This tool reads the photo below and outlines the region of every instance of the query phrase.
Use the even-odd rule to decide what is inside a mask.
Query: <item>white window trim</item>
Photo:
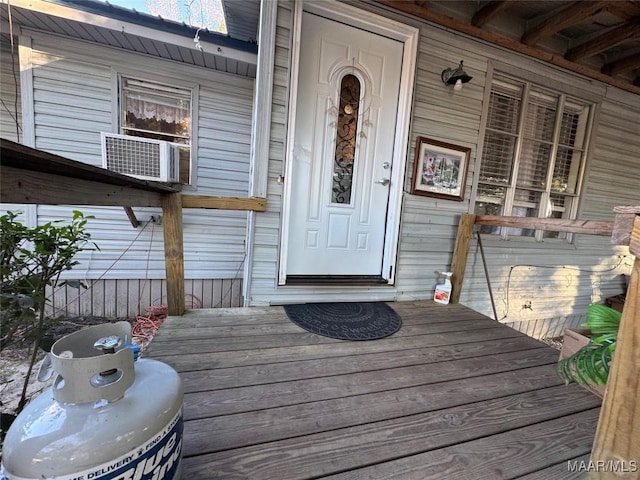
[[[582,203],[583,185],[590,162],[592,148],[595,136],[593,130],[603,98],[603,94],[592,92],[558,80],[557,76],[550,76],[542,75],[500,62],[490,60],[488,64],[483,101],[483,106],[476,159],[477,163],[474,167],[474,176],[469,206],[469,212],[474,213],[477,199],[480,174],[480,163],[483,157],[488,118],[488,113],[493,79],[496,71],[521,80],[527,82],[527,89],[529,83],[544,87],[561,94],[567,95],[591,103],[591,106],[585,130],[584,157],[579,170],[575,195],[577,201],[572,202],[569,218],[574,219],[578,217]],[[485,235],[496,240],[504,240],[524,242],[550,243],[556,246],[560,244],[573,244],[574,235],[569,233],[563,238],[558,239],[550,238],[542,238],[542,232],[537,230],[534,238],[512,235],[508,235],[506,229],[502,229],[501,236]],[[512,206],[515,189],[510,186],[503,204]],[[519,133],[516,149],[519,152],[522,142],[522,137]],[[519,119],[520,125],[523,121],[524,108]],[[519,157],[519,153],[516,157],[516,168]],[[521,133],[521,124],[517,130]]]
[[[190,90],[191,92],[191,113],[190,152],[191,156],[190,175],[190,183],[182,186],[182,191],[193,191],[197,190],[198,168],[198,129],[199,107],[199,85],[186,82],[182,82],[176,79],[154,74],[153,78],[150,78],[148,72],[143,72],[130,68],[117,69],[111,68],[112,86],[112,133],[118,134],[122,133],[121,129],[120,106],[121,99],[120,90],[120,80],[122,77],[175,87]]]

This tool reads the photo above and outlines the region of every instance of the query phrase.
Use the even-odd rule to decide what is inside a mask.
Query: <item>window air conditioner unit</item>
[[[179,144],[159,140],[101,132],[103,168],[140,179],[175,183],[179,182]]]

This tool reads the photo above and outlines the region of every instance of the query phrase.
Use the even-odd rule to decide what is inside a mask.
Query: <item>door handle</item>
[[[389,185],[390,181],[388,178],[383,178],[381,179],[376,181],[375,183],[381,184],[381,185],[385,186]]]

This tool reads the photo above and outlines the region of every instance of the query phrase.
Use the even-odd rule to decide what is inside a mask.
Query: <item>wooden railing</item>
[[[194,208],[254,211],[266,211],[266,198],[251,198],[219,197],[200,195],[187,195],[176,193],[164,195],[162,203],[166,278],[167,284],[167,297],[168,311],[170,315],[182,315],[185,311],[184,266],[183,225],[183,208]]]
[[[135,228],[139,224],[131,207],[162,207],[165,253],[168,310],[170,315],[182,315],[185,310],[183,233],[182,213],[184,208],[266,211],[266,198],[240,198],[181,194],[181,185],[172,185],[138,179],[22,145],[6,139],[0,139],[0,157],[2,161],[2,174],[0,178],[0,202],[22,204],[116,206],[124,207],[129,220]]]
[[[460,298],[468,256],[470,242],[472,238],[475,225],[484,225],[510,227],[541,230],[549,230],[559,232],[588,234],[593,235],[611,236],[614,228],[614,222],[583,220],[571,220],[548,218],[502,216],[464,214],[460,219],[451,267],[452,277],[452,287],[451,302],[458,303]]]
[[[561,232],[611,236],[613,244],[628,245],[631,253],[636,256],[632,269],[612,366],[607,385],[594,442],[591,459],[597,465],[607,465],[589,477],[596,479],[621,478],[636,478],[637,472],[630,472],[635,468],[640,468],[640,257],[640,206],[615,207],[616,218],[614,222],[580,220],[570,221],[559,219],[508,217],[477,215],[463,215],[460,220],[451,268],[453,289],[451,301],[457,304],[462,289],[469,248],[475,225],[488,225],[557,231]],[[620,477],[619,473],[613,472],[615,468],[626,468],[631,475]]]

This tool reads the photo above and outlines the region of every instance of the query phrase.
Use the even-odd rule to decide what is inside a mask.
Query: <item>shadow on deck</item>
[[[165,361],[180,372],[185,387],[184,412],[185,417],[183,478],[196,479],[415,479],[579,479],[583,473],[571,471],[575,461],[588,461],[598,418],[600,399],[575,384],[565,386],[553,370],[559,352],[461,305],[442,306],[426,301],[389,303],[403,318],[403,328],[391,337],[375,341],[351,342],[329,339],[306,332],[289,321],[281,307],[192,311],[185,316],[168,318],[149,347],[147,356]]]

